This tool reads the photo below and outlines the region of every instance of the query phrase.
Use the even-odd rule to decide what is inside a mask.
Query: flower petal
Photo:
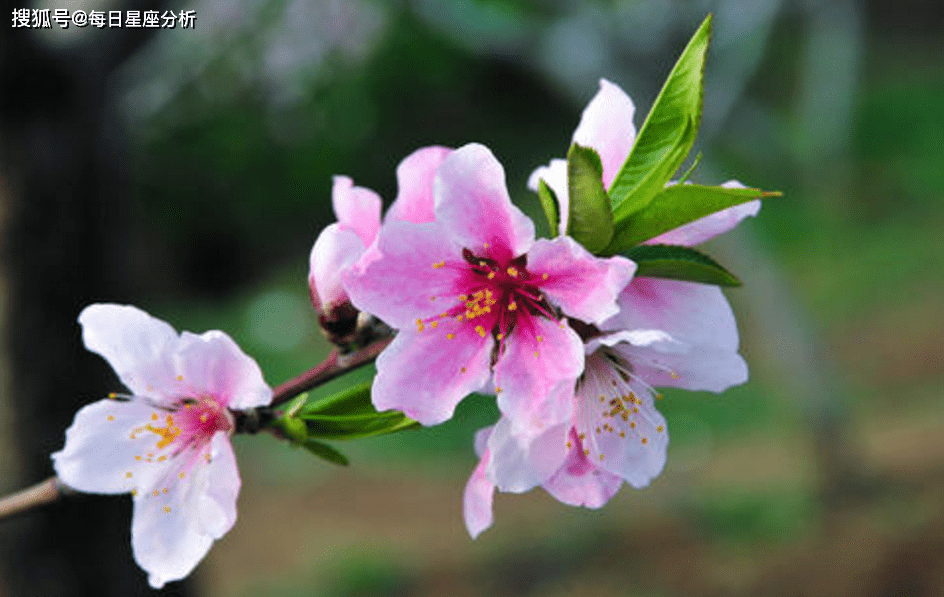
[[[79,316],[79,322],[83,329],[83,339],[88,350],[97,353],[107,360],[122,381],[134,394],[145,395],[149,393],[149,384],[146,373],[142,376],[142,370],[149,369],[167,353],[177,347],[178,335],[171,326],[135,307],[115,304],[94,304],[85,308]]]
[[[665,418],[656,410],[651,391],[636,378],[624,379],[600,351],[588,356],[586,370],[578,391],[578,411],[576,429],[585,449],[587,458],[597,467],[620,477],[638,489],[647,485],[664,469],[668,440]]]
[[[360,310],[375,315],[394,328],[401,329],[415,326],[416,319],[431,317],[441,312],[442,306],[430,297],[455,297],[462,291],[456,289],[457,281],[469,267],[461,255],[461,248],[450,239],[447,231],[437,222],[421,224],[394,221],[385,223],[378,236],[377,253],[369,259],[363,259],[341,275],[352,304]]]
[[[649,240],[644,244],[670,244],[688,246],[698,245],[733,228],[748,216],[756,216],[761,206],[761,200],[754,200],[725,209],[688,223]],[[746,186],[737,181],[728,181],[720,186],[728,188],[743,188]]]
[[[568,315],[589,323],[599,323],[616,314],[619,309],[615,300],[630,281],[636,269],[636,263],[619,256],[603,259],[595,257],[570,237],[559,237],[551,240],[538,239],[528,254],[528,270],[535,279],[535,283]]]
[[[584,358],[583,344],[578,335],[565,323],[538,317],[520,317],[516,323],[516,327],[505,342],[504,351],[496,365],[496,383],[500,390],[497,400],[499,409],[514,424],[514,433],[526,438],[531,438],[553,426],[568,420],[574,411],[573,393],[576,380],[583,370]]]
[[[194,451],[189,459],[183,454],[174,459],[174,466],[164,487],[156,486],[152,491],[141,491],[135,497],[132,524],[132,546],[135,559],[141,567],[149,573],[149,581],[152,587],[160,589],[166,582],[180,579],[188,575],[208,552],[214,539],[205,532],[201,519],[200,498],[207,491],[210,481],[210,467],[204,457],[208,453],[208,446],[198,451]]]
[[[372,401],[377,410],[397,409],[424,425],[435,425],[450,418],[457,404],[467,395],[482,388],[490,378],[490,357],[494,343],[490,335],[483,338],[469,326],[458,325],[451,319],[446,319],[438,328],[427,327],[422,333],[412,329],[401,330],[390,345],[383,351],[377,360],[377,373],[372,388]],[[450,340],[446,334],[453,334]]]
[[[446,157],[451,153],[452,149],[439,146],[431,146],[417,150],[405,158],[398,166],[396,172],[398,183],[398,195],[386,214],[386,221],[398,220],[418,223],[429,222],[435,220],[433,188],[436,171]]]
[[[347,295],[342,285],[341,274],[363,254],[365,247],[360,237],[353,231],[344,229],[336,223],[325,228],[317,238],[310,256],[310,266],[309,281],[313,299],[317,299],[316,308],[324,312],[329,312],[333,308],[347,300]]]
[[[380,216],[382,204],[381,198],[372,190],[362,187],[355,187],[351,178],[343,176],[335,176],[332,192],[332,201],[335,214],[342,229],[355,232],[361,240],[364,247],[369,246],[374,240],[380,226]]]
[[[698,391],[722,392],[735,385],[740,385],[748,380],[748,368],[743,358],[735,351],[712,346],[694,345],[684,345],[684,352],[680,352],[674,347],[668,350],[664,343],[658,343],[646,348],[642,348],[624,344],[617,344],[614,348],[632,362],[638,374],[650,384],[659,387],[675,387]]]
[[[198,505],[200,527],[203,533],[214,539],[220,538],[233,527],[237,515],[236,504],[241,482],[235,457],[229,437],[225,432],[219,431],[213,435],[210,448],[211,460],[206,466],[207,472],[207,486],[205,491],[200,493]]]
[[[504,169],[488,148],[478,144],[468,144],[450,154],[439,167],[435,178],[434,189],[436,218],[443,226],[463,247],[471,249],[487,244],[493,247],[491,255],[501,260],[508,260],[527,252],[534,240],[534,226],[532,221],[519,209],[512,204],[506,188]],[[506,255],[496,254],[498,250],[505,251]]]
[[[543,484],[543,488],[557,500],[568,505],[598,508],[605,504],[617,493],[623,482],[621,478],[596,467],[583,452],[583,448],[575,429],[571,428],[569,438],[570,447],[563,465],[550,479]]]
[[[732,310],[722,291],[716,286],[689,282],[661,279],[636,277],[623,291],[618,300],[620,311],[618,315],[604,322],[601,327],[608,330],[662,330],[675,339],[693,345],[714,346],[736,352],[739,342],[737,324]]]
[[[111,494],[130,492],[138,488],[150,488],[166,474],[167,459],[159,461],[146,455],[156,453],[156,436],[148,432],[138,433],[134,432],[149,423],[156,409],[140,401],[122,401],[106,399],[88,405],[79,410],[72,425],[67,429],[65,447],[52,455],[56,474],[66,485],[82,492]]]
[[[481,455],[481,459],[469,479],[465,488],[463,498],[463,517],[470,536],[474,539],[493,524],[493,503],[495,486],[488,478],[486,473],[489,465],[490,453],[487,449]],[[476,437],[476,443],[478,443],[483,431],[487,432],[482,441],[487,442],[492,427],[481,430]]]
[[[569,422],[550,427],[535,437],[529,438],[515,434],[510,418],[502,417],[495,426],[487,442],[490,459],[486,466],[486,476],[502,491],[518,493],[527,491],[549,479],[561,466],[566,456],[565,439],[571,426]]]
[[[178,395],[191,397],[205,395],[215,398],[222,406],[239,410],[268,404],[271,400],[271,390],[265,382],[258,364],[241,350],[237,344],[226,334],[220,331],[208,331],[201,335],[183,331],[178,351],[174,356],[176,374],[174,381]]]
[[[548,166],[542,166],[536,169],[530,176],[528,180],[528,188],[535,192],[539,191],[539,180],[543,180],[555,194],[558,201],[558,234],[562,235],[566,234],[569,212],[569,190],[567,180],[567,161],[562,159],[552,159]]]
[[[603,165],[603,185],[608,188],[616,176],[629,154],[636,137],[636,131],[633,122],[635,108],[631,99],[620,87],[603,78],[599,82],[600,89],[584,110],[581,120],[573,136],[573,142],[594,148],[599,154]]]

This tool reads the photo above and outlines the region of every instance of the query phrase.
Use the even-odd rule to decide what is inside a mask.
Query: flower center
[[[553,309],[540,290],[540,284],[548,278],[548,274],[535,275],[528,270],[525,255],[512,259],[497,259],[488,255],[486,245],[484,254],[476,254],[467,248],[462,251],[464,263],[448,264],[461,270],[456,285],[458,303],[440,315],[425,319],[417,319],[417,330],[422,332],[427,325],[435,329],[440,320],[448,318],[474,327],[475,332],[483,338],[491,334],[501,343],[515,327],[519,318],[541,316],[557,320]],[[433,264],[434,270],[447,266],[444,262]],[[449,332],[446,339],[452,339],[456,336]]]
[[[187,398],[180,400],[178,407],[172,411],[163,413],[153,412],[150,422],[131,431],[130,439],[134,439],[141,433],[154,433],[157,439],[155,447],[158,452],[173,445],[172,457],[190,447],[198,448],[209,441],[217,431],[231,431],[234,425],[232,415],[212,397],[202,396],[198,398]],[[146,462],[166,460],[167,455],[155,456],[154,452],[149,454],[136,456],[136,460]]]

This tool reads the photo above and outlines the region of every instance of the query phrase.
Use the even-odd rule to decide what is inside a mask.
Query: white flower
[[[213,541],[226,533],[235,522],[240,479],[229,437],[236,427],[232,411],[269,404],[272,395],[256,362],[245,354],[228,335],[215,330],[198,335],[187,332],[178,335],[171,326],[132,306],[98,304],[87,307],[79,317],[86,348],[103,356],[130,390],[130,395],[115,395],[82,408],[66,433],[65,448],[52,456],[57,474],[66,485],[83,492],[108,494],[129,492],[133,495],[132,543],[135,559],[149,574],[150,585],[157,588],[188,575],[208,551]]]

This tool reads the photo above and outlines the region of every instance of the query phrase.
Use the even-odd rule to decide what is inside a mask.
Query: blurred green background
[[[237,526],[217,544],[196,573],[196,592],[212,596],[689,596],[774,595],[871,596],[944,595],[944,95],[944,6],[930,0],[912,3],[798,0],[613,0],[579,3],[544,0],[419,0],[390,3],[365,0],[222,0],[197,5],[197,29],[160,31],[111,74],[107,97],[125,148],[121,162],[127,178],[123,263],[135,303],[184,330],[224,329],[258,360],[273,386],[317,363],[328,352],[307,299],[308,252],[319,231],[334,219],[330,205],[331,175],[343,174],[393,200],[396,163],[420,145],[484,142],[504,164],[512,199],[544,226],[524,181],[534,168],[564,154],[582,109],[604,76],[620,84],[635,100],[637,128],[686,40],[709,11],[717,15],[708,62],[704,125],[696,148],[704,157],[692,180],[711,184],[733,179],[785,194],[766,202],[758,217],[706,249],[745,281],[745,287],[727,292],[737,314],[752,380],[721,395],[669,391],[661,404],[672,437],[666,471],[647,490],[624,489],[599,512],[563,507],[541,491],[497,497],[495,526],[473,543],[460,518],[463,484],[474,466],[473,431],[494,421],[497,411],[486,398],[468,398],[452,421],[440,427],[342,445],[353,465],[341,470],[264,436],[235,438],[244,480]],[[51,33],[45,42],[66,52],[84,33]]]

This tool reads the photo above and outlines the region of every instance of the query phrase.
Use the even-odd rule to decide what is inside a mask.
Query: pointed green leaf
[[[615,219],[618,224],[628,216],[646,206],[677,170],[691,149],[701,123],[704,66],[711,32],[712,15],[708,15],[694,35],[680,57],[655,101],[641,129],[626,161],[610,186],[609,192],[613,205]]]
[[[567,234],[581,244],[592,253],[597,253],[609,244],[613,234],[613,212],[602,181],[602,164],[599,156],[595,150],[575,144],[571,146],[567,157],[569,204]]]
[[[307,450],[325,460],[341,466],[347,466],[349,462],[348,458],[336,449],[329,445],[319,441],[308,438],[305,442],[299,444]]]
[[[386,411],[380,413],[338,416],[334,415],[306,415],[304,419],[307,425],[308,436],[323,439],[346,440],[386,434],[417,427],[419,424],[397,411]]]
[[[612,241],[603,253],[611,254],[627,250],[643,242],[675,228],[730,207],[759,198],[782,196],[780,192],[767,192],[752,188],[735,188],[682,184],[667,187],[654,198],[648,206],[624,220],[618,225]]]
[[[559,235],[559,222],[558,218],[559,210],[559,202],[553,190],[540,178],[538,186],[538,196],[549,226],[550,234],[551,239]]]
[[[303,417],[314,414],[333,415],[344,415],[377,413],[370,400],[371,382],[359,384],[353,387],[322,399],[318,401],[305,404],[299,415]]]
[[[636,277],[655,277],[732,287],[741,285],[740,280],[710,257],[692,248],[673,245],[640,245],[624,253],[624,255],[636,262],[638,266]]]

